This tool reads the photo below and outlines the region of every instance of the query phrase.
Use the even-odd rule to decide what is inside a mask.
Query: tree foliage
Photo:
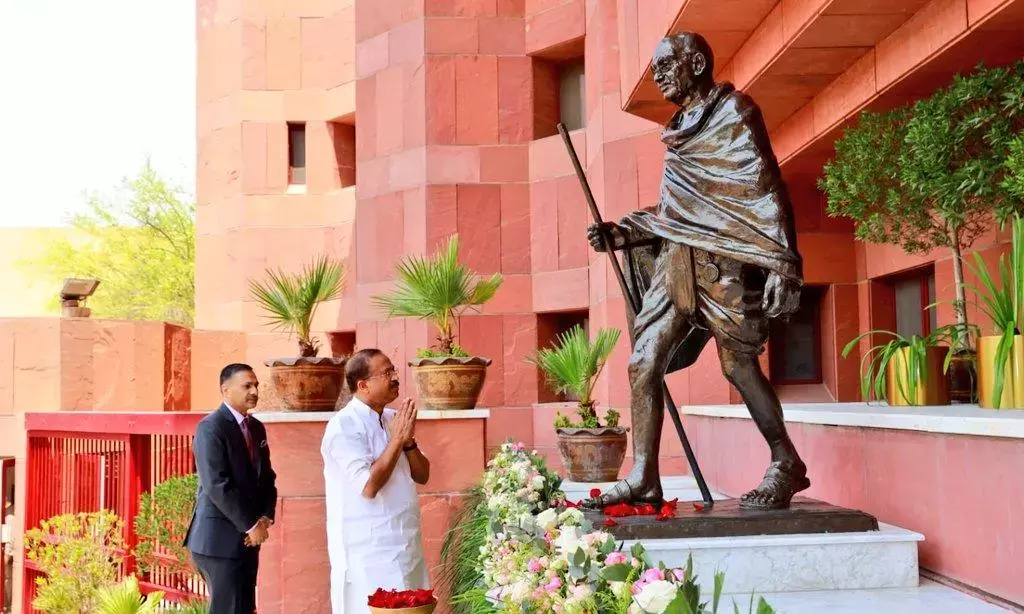
[[[828,196],[828,214],[851,218],[856,224],[856,237],[867,242],[896,244],[912,254],[939,247],[968,248],[994,218],[1004,220],[1021,207],[1021,196],[1007,189],[1007,158],[1012,140],[1024,127],[1024,62],[1012,66],[987,69],[981,66],[973,74],[955,77],[951,85],[914,104],[885,113],[863,112],[860,122],[835,143],[836,155],[826,166],[819,185]]]
[[[30,271],[52,278],[55,288],[53,307],[58,306],[57,289],[62,279],[69,277],[94,278],[102,281],[89,303],[96,317],[173,322],[191,326],[194,316],[195,209],[182,190],[169,184],[147,163],[136,177],[125,180],[119,193],[112,197],[95,194],[88,197],[88,211],[71,218],[71,224],[86,237],[83,241],[64,239],[54,241],[45,248],[42,257],[23,263]]]

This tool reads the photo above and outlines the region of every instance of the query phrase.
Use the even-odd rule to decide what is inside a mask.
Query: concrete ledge
[[[326,422],[337,412],[282,412],[257,412],[252,414],[263,423],[291,423]],[[490,410],[477,408],[470,410],[437,410],[421,409],[418,413],[418,420],[482,419],[487,419],[490,415]]]
[[[1024,439],[1024,410],[999,410],[983,409],[975,405],[962,405],[911,407],[891,407],[885,404],[847,403],[811,403],[807,404],[784,404],[785,422],[901,430],[1006,438]],[[751,419],[744,405],[697,405],[683,406],[680,410],[682,414],[724,418],[738,418]]]

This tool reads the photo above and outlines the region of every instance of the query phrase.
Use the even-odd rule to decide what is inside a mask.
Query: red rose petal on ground
[[[601,495],[601,490],[597,488],[593,488],[589,491],[589,495],[591,498],[595,498]]]
[[[695,502],[694,501],[693,506],[696,511],[701,512],[705,510],[705,504],[701,502]]]
[[[609,517],[605,519],[603,525],[606,527],[611,527],[616,526],[619,524],[614,519]]]
[[[579,508],[580,506],[580,502],[573,502],[569,500],[565,500],[565,507],[568,508]]]

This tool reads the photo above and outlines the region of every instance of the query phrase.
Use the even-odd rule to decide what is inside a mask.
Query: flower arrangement
[[[534,451],[527,451],[522,443],[505,442],[488,465],[482,480],[482,488],[492,525],[497,526],[516,524],[521,517],[539,513],[565,500],[564,494],[560,489],[561,477],[547,469],[544,459]]]
[[[378,589],[368,597],[368,605],[371,610],[397,610],[414,609],[425,612],[431,611],[436,607],[437,601],[431,589],[407,590],[401,591]]]
[[[560,478],[547,470],[542,458],[534,452],[527,452],[522,443],[505,443],[486,469],[474,509],[458,519],[460,531],[465,531],[464,520],[480,524],[480,531],[472,531],[478,551],[475,559],[466,556],[467,549],[454,542],[466,534],[450,531],[445,550],[451,553],[462,553],[462,558],[445,556],[447,575],[460,579],[449,586],[452,591],[451,603],[455,612],[505,612],[519,614],[530,612],[553,612],[557,614],[713,614],[717,611],[724,583],[724,574],[716,574],[710,607],[699,601],[700,594],[691,559],[684,568],[672,569],[662,564],[652,565],[642,545],[637,544],[628,552],[622,552],[610,533],[594,529],[581,511],[565,500],[558,488]],[[762,598],[758,603],[757,614],[771,614],[773,610]],[[452,565],[463,565],[463,570],[452,570]]]

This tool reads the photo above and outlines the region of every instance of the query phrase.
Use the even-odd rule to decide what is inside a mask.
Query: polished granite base
[[[857,510],[839,507],[811,499],[796,497],[785,510],[744,510],[737,499],[718,500],[710,508],[685,502],[678,504],[674,516],[662,520],[650,515],[615,518],[616,524],[606,530],[618,539],[627,540],[728,537],[768,535],[795,535],[829,533],[855,533],[878,530],[878,522],[873,516]],[[601,526],[605,518],[600,510],[587,510],[584,515],[596,526]]]

